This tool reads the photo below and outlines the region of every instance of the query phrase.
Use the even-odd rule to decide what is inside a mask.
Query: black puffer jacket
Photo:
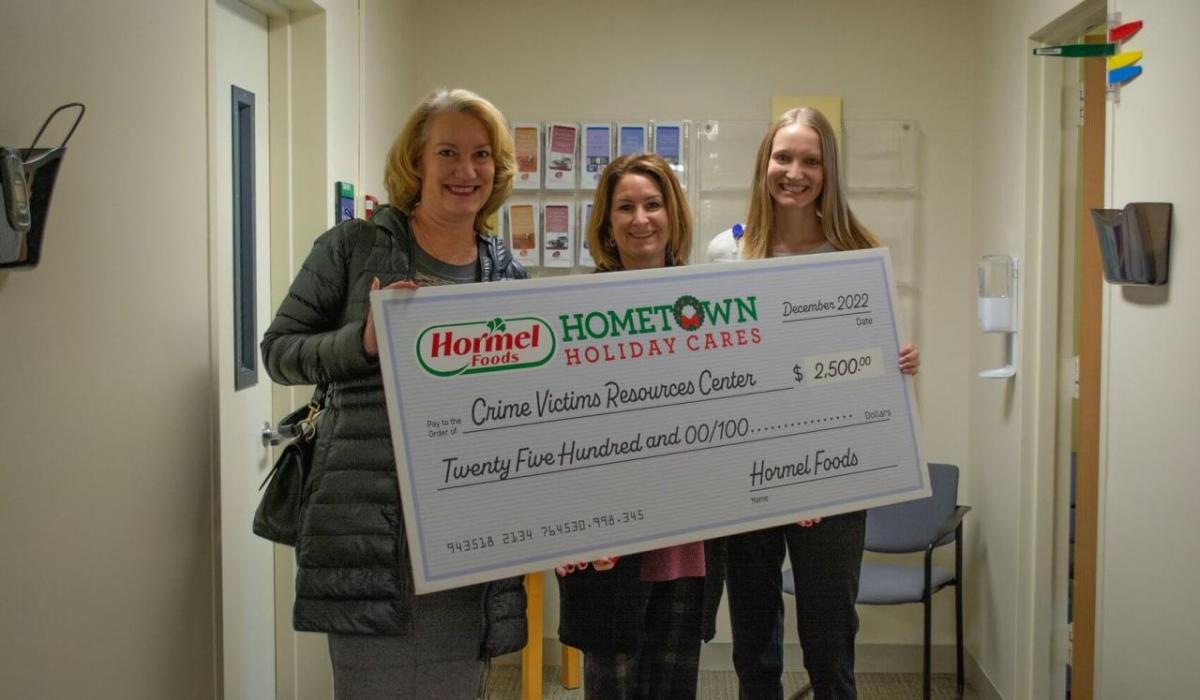
[[[326,387],[325,409],[318,420],[314,463],[296,551],[298,567],[293,625],[296,630],[381,635],[404,635],[410,631],[413,584],[379,363],[364,353],[362,343],[371,279],[377,276],[383,285],[410,278],[414,241],[405,215],[385,206],[370,222],[352,219],[320,235],[263,338],[261,350],[269,376],[281,384],[318,384]],[[480,609],[486,632],[480,650],[487,657],[519,649],[526,642],[525,593],[520,579],[507,579],[480,586]],[[494,281],[527,277],[499,238],[480,235],[478,239],[481,280]]]

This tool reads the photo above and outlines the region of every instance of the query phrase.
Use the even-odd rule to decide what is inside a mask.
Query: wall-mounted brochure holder
[[[547,126],[544,189],[551,190],[572,190],[576,188],[577,156],[579,126],[573,123],[552,122]]]
[[[66,145],[83,117],[85,106],[79,103],[70,103],[55,110],[46,120],[28,148],[0,146],[0,210],[0,265],[0,269],[18,267],[35,267],[40,261],[47,217],[57,175],[66,151]],[[69,132],[58,147],[36,148],[37,144],[45,129],[58,113],[69,108],[78,108],[79,112]]]
[[[586,246],[587,217],[604,168],[619,154],[651,152],[661,155],[673,166],[694,217],[691,263],[705,262],[710,239],[746,218],[760,143],[771,123],[766,120],[610,120],[598,119],[533,121],[527,118],[513,123],[517,168],[512,202],[518,208],[505,207],[500,230],[511,239],[514,256],[536,276],[581,273],[594,267],[595,260]],[[918,247],[922,209],[919,182],[919,124],[910,120],[849,120],[844,135],[848,197],[859,218],[890,248],[896,283],[900,288],[914,289],[919,280]],[[547,219],[546,205],[570,201],[575,235],[566,234],[573,256],[560,247],[564,231],[550,231],[550,220],[561,223],[560,209]]]
[[[1164,285],[1168,282],[1172,203],[1129,203],[1122,209],[1095,209],[1091,210],[1104,264],[1104,276],[1109,283],[1128,285]]]
[[[506,204],[507,215],[508,243],[514,259],[527,269],[540,267],[541,218],[538,201],[522,198],[515,198]]]
[[[978,296],[978,314],[981,331],[1006,333],[1006,364],[998,368],[981,371],[978,375],[983,378],[1010,378],[1015,376],[1018,364],[1018,303],[1019,275],[1017,259],[1003,255],[987,255],[982,258],[978,266],[979,289]]]
[[[542,139],[540,123],[515,123],[513,127],[514,147],[517,167],[514,179],[514,189],[519,190],[540,189],[542,185],[541,180],[542,165],[541,161]]]

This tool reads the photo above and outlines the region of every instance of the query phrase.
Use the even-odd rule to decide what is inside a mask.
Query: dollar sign
[[[802,383],[804,378],[803,372],[801,366],[797,364],[793,366],[793,371],[796,383]]]

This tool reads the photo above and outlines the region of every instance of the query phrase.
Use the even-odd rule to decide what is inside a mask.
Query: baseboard
[[[974,690],[977,700],[1004,700],[983,670],[972,655],[968,651],[965,655],[965,666],[968,686]]]
[[[920,644],[907,645],[863,644],[856,647],[856,668],[859,672],[874,673],[920,673],[922,668],[923,648]],[[732,670],[732,645],[728,641],[704,644],[701,654],[700,668],[704,670]],[[986,686],[992,694],[980,696],[980,700],[1002,700],[970,654],[965,655],[968,681],[981,690]],[[955,673],[955,650],[953,645],[934,645],[933,650],[932,666],[935,673]],[[556,638],[545,638],[543,642],[543,666],[561,666],[561,645]],[[798,643],[787,643],[784,648],[785,668],[803,668],[802,654]],[[522,657],[519,652],[494,659],[492,663],[519,665]],[[977,678],[981,682],[971,682]]]
[[[923,645],[912,645],[861,644],[856,646],[855,667],[858,672],[871,673],[921,673],[923,660]],[[702,649],[700,667],[704,670],[732,670],[732,644],[727,642],[705,644]],[[932,657],[932,668],[935,673],[953,673],[955,669],[955,651],[953,645],[934,645]],[[784,669],[803,669],[803,661],[801,649],[798,643],[784,643]]]
[[[865,644],[856,646],[856,671],[866,673],[921,673],[922,645],[887,645]],[[968,687],[973,690],[976,700],[1004,700],[969,650],[965,655],[965,667]],[[700,666],[702,670],[732,671],[731,642],[705,644],[702,649]],[[933,672],[938,673],[955,673],[954,645],[935,645],[933,649]],[[561,667],[561,645],[557,639],[548,638],[543,641],[543,667]],[[785,644],[785,669],[802,669],[802,655],[798,643]],[[493,663],[501,665],[520,665],[522,661],[521,651],[493,659]]]

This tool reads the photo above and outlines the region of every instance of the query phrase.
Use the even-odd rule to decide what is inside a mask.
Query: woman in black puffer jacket
[[[383,208],[369,221],[345,221],[318,238],[261,344],[266,367],[273,380],[285,384],[315,384],[325,388],[325,409],[318,419],[314,458],[296,551],[298,565],[294,628],[328,633],[337,698],[476,698],[486,659],[521,648],[526,642],[525,595],[520,579],[510,579],[415,597],[375,337],[367,300],[372,289],[518,279],[527,277],[499,238],[482,233],[486,219],[497,211],[511,190],[516,159],[504,117],[487,100],[465,90],[441,90],[425,99],[406,123],[389,152],[385,177],[392,206]]]

